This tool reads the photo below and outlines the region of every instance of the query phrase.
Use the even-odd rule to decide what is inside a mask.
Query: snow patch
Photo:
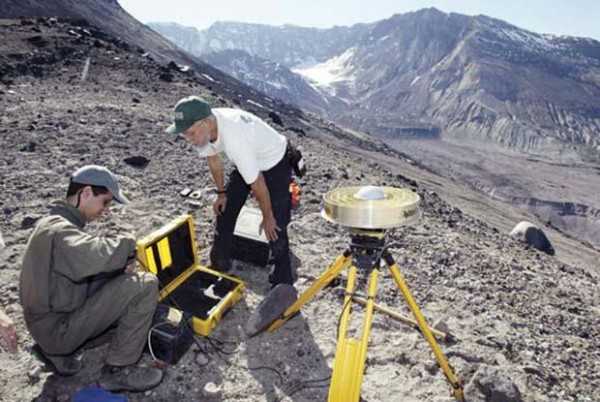
[[[557,51],[564,50],[564,46],[559,40],[557,42],[558,36],[550,34],[539,34],[520,29],[514,29],[503,27],[498,27],[497,32],[500,37],[508,40],[516,44],[516,46],[531,50],[538,52],[547,53]]]
[[[292,71],[304,77],[315,87],[319,87],[322,89],[333,90],[333,84],[344,82],[349,83],[354,82],[355,77],[352,73],[354,67],[351,63],[351,59],[356,52],[356,48],[348,48],[345,52],[326,61],[309,67],[292,69]]]

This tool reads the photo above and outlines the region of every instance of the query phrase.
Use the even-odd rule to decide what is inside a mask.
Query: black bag
[[[305,176],[306,172],[306,167],[301,151],[299,150],[292,144],[288,141],[286,152],[286,155],[293,170],[296,177],[301,178]]]
[[[190,348],[194,340],[194,335],[189,323],[192,318],[190,314],[179,310],[162,303],[158,303],[153,317],[152,326],[150,330],[149,342],[146,346],[146,350],[151,351],[157,359],[170,364],[175,365],[180,359]]]

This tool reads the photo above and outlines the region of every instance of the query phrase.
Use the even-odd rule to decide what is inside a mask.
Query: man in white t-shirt
[[[237,218],[251,189],[257,199],[262,215],[261,227],[269,241],[275,264],[275,268],[270,280],[273,285],[282,283],[292,285],[293,281],[290,262],[287,229],[291,215],[291,198],[289,190],[292,170],[287,155],[287,139],[255,115],[241,110],[229,108],[211,108],[207,102],[195,95],[179,100],[174,109],[174,122],[166,132],[182,134],[186,140],[197,147],[199,155],[207,158],[210,171],[217,188],[218,197],[212,206],[217,217],[217,226],[213,245],[210,256],[212,268],[227,272],[231,267],[231,250],[234,230]],[[235,166],[225,187],[224,170],[220,153],[224,153]]]

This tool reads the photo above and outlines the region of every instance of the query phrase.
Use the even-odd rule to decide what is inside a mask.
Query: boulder
[[[510,236],[523,242],[524,242],[530,246],[551,255],[555,255],[555,251],[552,245],[542,230],[531,222],[523,221],[516,225],[510,233]]]
[[[258,306],[254,312],[252,312],[244,328],[245,332],[248,337],[252,337],[267,329],[273,322],[281,317],[285,312],[297,299],[297,291],[292,285],[284,284],[278,284],[268,293]]]
[[[518,388],[501,367],[491,366],[481,364],[478,369],[465,388],[465,400],[472,402],[522,402],[523,400],[520,392]]]

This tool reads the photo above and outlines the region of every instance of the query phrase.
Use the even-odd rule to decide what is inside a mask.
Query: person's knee
[[[144,291],[149,294],[158,297],[159,287],[159,281],[156,275],[146,272],[138,272]]]
[[[156,275],[146,272],[134,272],[136,273],[129,274],[126,280],[127,286],[129,291],[135,294],[144,295],[144,296],[158,298],[158,293],[159,283]]]
[[[136,310],[141,311],[145,311],[152,312],[158,303],[159,291],[159,281],[155,275],[145,272],[137,272],[132,275],[132,287],[130,290],[136,294],[134,300]]]

